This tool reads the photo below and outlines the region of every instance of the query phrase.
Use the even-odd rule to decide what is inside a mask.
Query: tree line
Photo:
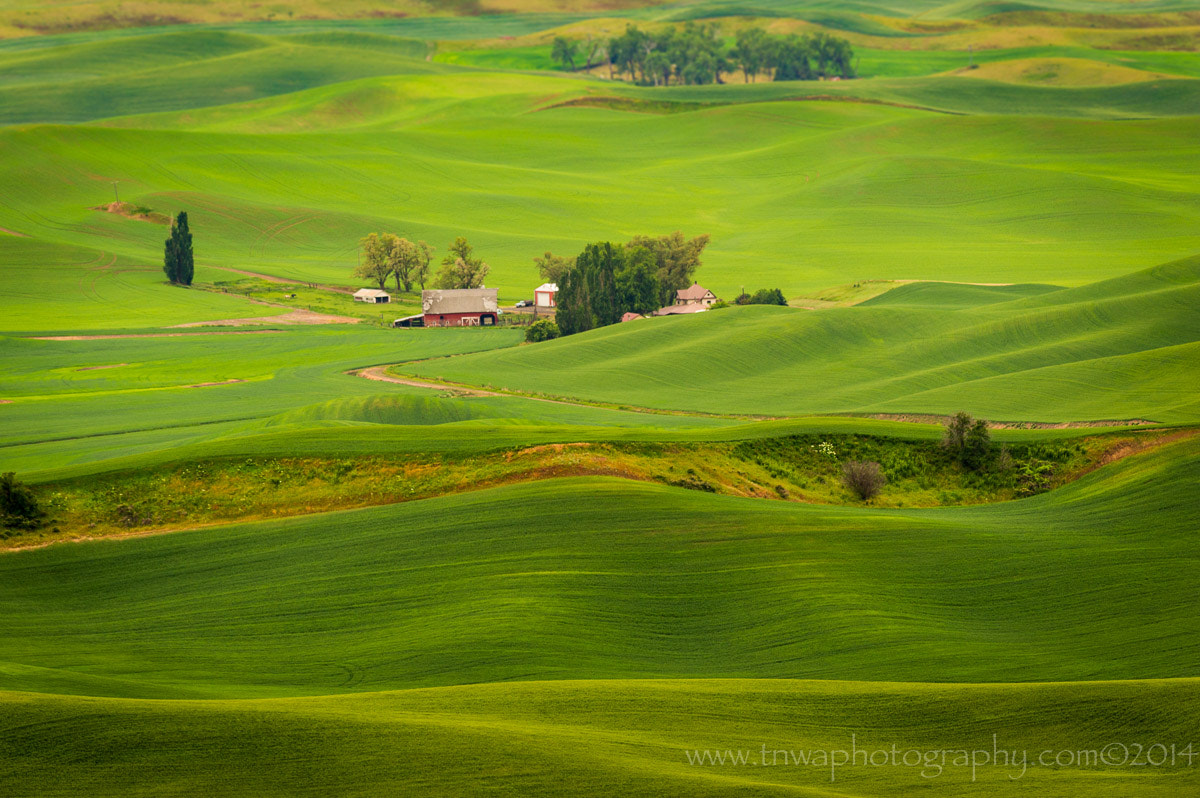
[[[630,24],[621,35],[605,40],[575,40],[560,36],[553,40],[551,57],[569,71],[574,71],[581,60],[584,70],[607,62],[610,78],[625,77],[636,84],[657,86],[724,83],[723,75],[740,71],[746,82],[754,82],[760,74],[776,81],[855,77],[853,48],[848,40],[822,32],[774,36],[761,27],[749,27],[739,30],[732,46],[727,49],[716,26],[689,22],[682,29],[668,28],[650,33]]]
[[[590,244],[574,259],[555,256],[548,252],[535,260],[543,279],[557,284],[558,290],[555,300],[557,326],[564,336],[619,322],[625,313],[649,314],[663,306],[673,304],[676,291],[688,287],[696,270],[701,264],[700,257],[709,240],[708,234],[686,239],[679,230],[671,234],[658,237],[636,236],[627,243],[599,242]]]
[[[390,233],[371,233],[360,241],[361,253],[360,262],[353,276],[376,283],[380,290],[384,290],[389,278],[394,278],[397,292],[411,292],[415,284],[423,291],[429,279],[434,249],[424,241],[414,242]],[[433,287],[441,289],[481,288],[491,267],[474,254],[474,250],[465,237],[459,236],[449,245],[448,250],[432,280]]]

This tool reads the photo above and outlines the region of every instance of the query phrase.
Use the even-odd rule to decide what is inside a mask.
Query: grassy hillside
[[[56,443],[54,457],[84,457],[90,443],[107,449],[121,444],[111,436],[158,431],[180,442],[214,424],[237,422],[250,425],[317,401],[379,394],[380,384],[343,373],[350,369],[401,359],[414,359],[516,344],[520,339],[520,330],[440,330],[431,335],[413,336],[380,329],[362,330],[351,327],[281,328],[247,334],[195,331],[180,337],[142,337],[71,341],[2,338],[0,344],[11,367],[0,382],[0,396],[10,402],[0,407],[6,419],[0,445],[11,446]],[[395,386],[394,392],[430,392]],[[229,357],[234,345],[238,357]]]
[[[39,528],[0,531],[0,796],[527,795],[1150,796],[1196,795],[1194,720],[1200,710],[1200,564],[1194,542],[1200,440],[1191,429],[1094,429],[1076,423],[1109,420],[1200,425],[1200,6],[1193,0],[991,2],[987,0],[695,0],[666,4],[563,0],[301,3],[0,1],[0,473],[15,471],[50,511]],[[519,329],[391,330],[380,323],[412,311],[413,295],[349,324],[178,327],[279,316],[296,307],[340,313],[365,233],[389,231],[443,248],[461,234],[492,267],[485,282],[507,302],[531,298],[537,255],[676,230],[712,238],[695,278],[722,297],[778,286],[794,307],[742,307],[632,323],[527,346]],[[852,41],[861,79],[648,87],[560,69],[550,56],[553,37],[606,37],[632,23],[659,29],[707,20],[727,44],[749,23],[779,34],[831,31]],[[993,749],[1027,750],[1029,767],[944,767],[769,765],[759,751]],[[996,466],[969,472],[943,447],[937,415],[960,410],[1000,421],[1073,422],[994,430]],[[161,267],[166,218],[189,212],[197,265],[193,289],[167,285]],[[857,502],[839,480],[843,459],[877,459],[891,482],[872,503]],[[1076,760],[1117,743],[1154,753],[1151,765]],[[383,382],[387,368],[434,384]]]
[[[106,543],[59,546],[0,557],[0,634],[6,642],[0,685],[9,689],[150,697],[307,695],[520,679],[687,677],[806,677],[917,681],[1044,681],[1195,676],[1196,560],[1191,555],[1189,484],[1197,478],[1197,443],[1194,438],[1153,455],[1131,458],[1052,493],[1014,503],[953,509],[876,511],[753,501],[612,480],[551,481],[368,510]]]
[[[1,177],[0,227],[31,240],[3,233],[10,267],[0,272],[0,294],[15,311],[0,327],[29,330],[65,304],[83,307],[80,326],[105,324],[94,298],[68,281],[81,279],[78,262],[116,260],[155,273],[164,233],[160,226],[91,210],[112,200],[114,180],[122,198],[164,214],[187,208],[196,233],[199,280],[218,280],[214,266],[247,269],[301,280],[351,285],[356,241],[368,231],[391,230],[441,246],[465,233],[492,266],[491,281],[507,299],[523,298],[538,281],[531,258],[546,251],[576,253],[587,241],[676,230],[713,236],[699,279],[725,296],[749,285],[778,285],[790,295],[866,278],[1079,284],[1195,253],[1200,242],[1188,219],[1195,213],[1196,105],[1200,80],[1176,78],[1134,84],[1070,89],[944,76],[946,53],[868,50],[866,63],[888,51],[870,80],[646,89],[569,75],[470,68],[424,60],[433,47],[416,39],[327,26],[313,31],[200,30],[80,39],[58,46],[0,48],[0,145],[10,157]],[[1184,54],[1095,53],[1125,68],[1183,76],[1200,74]],[[206,311],[175,316],[142,308],[171,301],[157,290],[128,305],[135,317],[195,320]],[[33,259],[55,275],[51,291],[21,291]],[[1025,48],[986,57],[1045,58],[1054,48]],[[113,118],[106,128],[56,124]],[[594,107],[570,106],[585,95]],[[625,104],[603,108],[609,95]]]
[[[622,324],[532,347],[401,366],[397,370],[471,384],[661,408],[791,415],[832,411],[953,413],[963,408],[994,419],[1052,421],[1143,418],[1168,422],[1191,422],[1197,419],[1195,364],[1200,318],[1195,309],[1200,283],[1200,261],[1192,259],[1091,286],[1021,296],[1019,289],[934,286],[905,288],[895,301],[886,294],[861,306],[813,311],[753,306]],[[922,294],[940,304],[910,304]],[[1084,385],[1087,389],[1064,393],[1062,385]]]
[[[1014,504],[942,511],[868,511],[767,504],[604,480],[557,481],[374,510],[112,543],[76,544],[0,557],[0,632],[7,642],[0,677],[9,750],[0,772],[16,794],[153,794],[220,787],[224,794],[286,794],[300,783],[372,792],[420,782],[449,795],[488,778],[520,794],[575,794],[600,780],[629,794],[726,794],[739,787],[767,794],[827,784],[828,773],[808,767],[688,766],[686,750],[843,748],[849,745],[931,749],[1004,747],[1079,751],[1116,739],[1186,745],[1195,681],[1196,560],[1191,553],[1189,485],[1197,479],[1195,440],[1096,472],[1070,488]],[[949,767],[932,783],[941,795],[976,795],[1178,794],[1191,790],[1193,768],[1045,767],[1034,764],[1015,784],[1002,769]],[[849,768],[836,774],[841,795],[902,795],[931,782],[907,768]],[[795,677],[834,676],[884,682],[794,681]],[[920,684],[957,679],[1014,684]]]
[[[290,796],[305,792],[395,794],[419,788],[428,795],[479,793],[560,796],[615,794],[634,796],[796,795],[897,796],[932,793],[950,796],[1139,796],[1169,798],[1196,790],[1196,770],[1180,758],[1170,767],[1043,767],[1036,762],[1042,752],[1101,750],[1114,740],[1187,741],[1193,729],[1186,720],[1200,710],[1196,680],[1025,685],[936,685],[747,679],[743,680],[606,680],[493,684],[317,698],[249,701],[124,700],[2,693],[10,755],[0,762],[0,779],[17,787],[11,795],[156,795],[190,792],[227,795]],[[840,767],[782,765],[784,756],[852,748],[932,752],[932,767]],[[1029,767],[955,765],[952,754],[941,767],[940,750],[993,751],[993,734],[1000,747],[1028,753]],[[742,750],[756,761],[765,743],[770,765],[690,765],[687,755]]]

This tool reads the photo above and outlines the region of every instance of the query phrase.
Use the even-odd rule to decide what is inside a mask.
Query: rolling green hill
[[[1101,751],[1116,740],[1189,741],[1198,704],[1196,679],[1011,685],[894,684],[780,680],[654,680],[640,679],[504,683],[317,698],[240,701],[136,700],[2,693],[10,756],[0,763],[0,778],[16,787],[13,796],[206,794],[272,796],[320,793],[397,794],[418,788],[428,796],[490,793],[532,796],[727,796],[837,795],[858,798],[926,793],[953,796],[1137,796],[1167,798],[1195,792],[1195,769],[1178,757],[1172,767],[1047,767],[1037,764],[1042,753]],[[1021,752],[1029,767],[984,765],[974,769],[938,752],[967,749],[992,754],[994,746]],[[861,756],[896,745],[900,762],[906,751],[931,755],[931,766],[862,766]],[[836,750],[848,758],[853,747],[861,753],[856,766],[784,765],[784,758]],[[688,758],[742,750],[756,762],[765,743],[769,765],[691,765]],[[1120,761],[1121,749],[1110,749],[1109,761]]]
[[[938,510],[877,510],[755,501],[606,479],[556,480],[372,509],[111,542],[82,543],[0,556],[0,634],[6,642],[0,688],[120,696],[234,697],[308,695],[524,679],[775,677],[918,681],[1058,681],[1196,676],[1196,558],[1192,555],[1189,486],[1197,477],[1199,443],[1193,438],[1150,455],[1130,458],[1049,494],[1013,503]]]
[[[1189,485],[1196,480],[1197,443],[1193,440],[1107,468],[1055,493],[1007,505],[936,511],[868,511],[753,502],[607,480],[556,481],[378,509],[119,542],[68,545],[0,557],[0,632],[7,643],[0,675],[8,749],[0,774],[24,795],[79,791],[101,795],[208,789],[220,779],[226,794],[283,794],[300,782],[377,792],[392,784],[428,783],[448,795],[492,777],[522,794],[577,794],[599,779],[633,794],[724,794],[740,785],[767,793],[823,784],[828,774],[794,766],[763,774],[734,766],[688,766],[684,750],[844,747],[852,730],[862,745],[937,748],[979,747],[997,735],[1002,745],[1043,749],[1102,747],[1114,736],[1185,744],[1195,687],[1196,559],[1192,556]],[[972,783],[963,768],[936,784],[946,794],[1107,794],[1168,795],[1192,789],[1193,768],[1035,767],[1017,785],[994,769]],[[921,780],[909,769],[846,770],[840,783],[848,795],[908,794]],[[832,676],[878,680],[870,684],[793,679]],[[920,684],[963,679],[994,684]]]
[[[1190,259],[1091,286],[1022,295],[1021,288],[921,285],[895,289],[901,296],[891,301],[888,293],[861,306],[813,312],[762,306],[720,310],[684,317],[652,319],[608,327],[537,346],[399,366],[399,371],[465,383],[659,408],[792,415],[840,411],[951,414],[964,407],[990,418],[1018,421],[1073,421],[1144,418],[1166,422],[1196,422],[1196,362],[1198,356],[1200,260]],[[1078,385],[1082,389],[1064,393],[1063,385]],[[912,302],[924,294],[934,304]]]
[[[1199,793],[1200,609],[1195,528],[1200,421],[1200,17],[1196,1],[699,0],[639,6],[578,0],[293,3],[0,0],[0,473],[15,472],[51,511],[39,530],[0,528],[0,796],[752,795],[1173,798]],[[380,325],[413,309],[412,294],[357,323],[179,328],[202,321],[241,324],[306,306],[341,314],[362,235],[387,230],[443,248],[461,234],[492,267],[485,282],[507,303],[532,297],[535,256],[672,230],[712,236],[695,279],[724,297],[776,286],[800,308],[755,306],[644,320],[527,346],[519,329],[391,330]],[[746,83],[731,70],[718,85],[645,87],[557,68],[551,41],[706,20],[728,44],[746,23],[784,33],[833,32],[853,42],[860,80]],[[996,430],[988,472],[970,472],[939,446],[938,415],[962,410],[998,421],[1072,423]],[[755,758],[853,747],[921,752],[922,767],[776,765]],[[161,267],[167,215],[188,211],[198,264],[192,289],[167,285]],[[930,769],[924,753],[995,746],[1071,760]],[[843,458],[880,459],[893,483],[873,502],[857,503],[838,481]],[[794,482],[781,452],[823,458],[827,435],[840,453]],[[1178,427],[1098,434],[1087,422],[1136,420]],[[1025,468],[1047,492],[1008,502]],[[1112,763],[1116,745],[1171,759]],[[936,475],[897,454],[919,450],[938,462]],[[385,369],[442,383],[384,382]],[[704,481],[718,468],[751,491]],[[1010,474],[1007,494],[983,490]]]
[[[1200,247],[1195,228],[1196,78],[1088,88],[1026,86],[953,76],[887,77],[837,83],[767,83],[649,89],[568,75],[471,68],[426,61],[424,41],[331,28],[282,34],[203,30],[88,39],[58,47],[0,47],[0,141],[10,164],[1,175],[0,228],[34,239],[25,243],[6,234],[3,256],[26,268],[33,252],[10,253],[11,246],[41,246],[36,257],[64,282],[81,279],[77,262],[119,260],[155,272],[164,231],[159,226],[91,210],[112,200],[114,180],[123,198],[165,214],[187,208],[197,234],[199,279],[221,278],[210,266],[240,268],[302,280],[350,285],[357,240],[372,230],[390,230],[440,246],[465,233],[493,267],[490,280],[507,300],[523,298],[538,281],[531,259],[545,251],[576,253],[587,241],[677,230],[713,236],[699,279],[725,296],[744,285],[778,285],[789,295],[865,278],[1080,284],[1192,254]],[[0,327],[32,330],[60,304],[94,305],[87,292],[61,284],[24,302]],[[0,292],[14,305],[25,271],[0,271]],[[1177,68],[1146,59],[1138,68],[1198,74],[1180,57]],[[619,97],[624,110],[570,105],[581,98],[604,106],[606,95]],[[104,323],[98,307],[78,327]],[[1050,51],[1005,50],[1013,59]],[[91,120],[105,126],[45,124]],[[129,302],[135,316],[157,316]]]

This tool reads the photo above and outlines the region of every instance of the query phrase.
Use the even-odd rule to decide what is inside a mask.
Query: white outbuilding
[[[558,289],[556,283],[544,283],[535,289],[535,307],[542,308],[555,308],[555,299]]]
[[[353,296],[355,301],[377,304],[384,304],[390,302],[390,295],[385,291],[377,289],[364,288],[355,292]]]

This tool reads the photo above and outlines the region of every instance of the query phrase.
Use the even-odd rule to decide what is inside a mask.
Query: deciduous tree
[[[556,36],[553,41],[551,57],[569,71],[574,71],[575,67],[575,60],[578,54],[579,45],[577,41],[561,36]]]
[[[659,285],[659,299],[660,306],[672,304],[676,291],[687,287],[691,284],[693,274],[701,264],[700,256],[710,240],[709,235],[703,235],[690,239],[685,239],[680,231],[676,231],[671,234],[655,238],[638,235],[627,244],[631,248],[643,247],[653,254],[656,264],[656,274]]]
[[[413,283],[419,284],[423,289],[434,249],[423,241],[413,242],[405,238],[393,238],[389,252],[389,260],[397,291],[411,292]]]
[[[543,281],[557,284],[566,270],[574,266],[574,259],[562,256],[556,256],[548,251],[541,257],[535,257],[534,262]]]
[[[946,423],[943,444],[964,467],[973,470],[979,470],[990,460],[991,448],[990,432],[986,421],[982,419],[973,419],[969,414],[960,411]]]
[[[459,237],[450,245],[448,254],[443,258],[441,267],[435,277],[434,286],[441,289],[465,289],[482,287],[490,269],[489,265],[473,255],[473,248],[464,237]]]
[[[743,72],[746,83],[753,82],[757,75],[766,67],[770,51],[770,42],[764,29],[756,27],[748,27],[738,32],[735,46],[731,52],[733,60]]]
[[[393,269],[392,260],[392,252],[396,236],[386,233],[382,234],[370,233],[360,241],[361,257],[360,262],[354,273],[355,277],[375,283],[380,290],[384,290],[388,278],[392,273]]]

